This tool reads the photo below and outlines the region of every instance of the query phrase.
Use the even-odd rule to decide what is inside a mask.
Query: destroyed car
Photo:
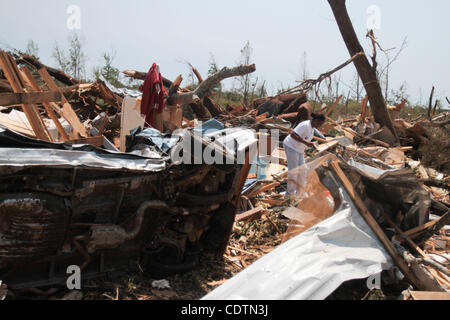
[[[155,277],[192,269],[198,262],[199,252],[206,250],[223,254],[234,222],[236,200],[242,188],[241,169],[243,165],[237,161],[237,151],[248,152],[257,140],[252,131],[236,128],[218,130],[207,138],[200,129],[185,130],[180,135],[164,135],[153,129],[135,130],[127,139],[127,153],[114,152],[87,145],[73,145],[66,143],[53,143],[32,139],[0,126],[0,278],[10,287],[25,288],[64,283],[67,278],[66,268],[71,265],[81,266],[84,280],[137,261]],[[192,142],[191,150],[182,149],[183,157],[196,146],[202,151],[210,148],[225,161],[209,164],[196,160],[193,152],[186,157],[194,160],[192,164],[172,161],[169,153],[184,142]]]

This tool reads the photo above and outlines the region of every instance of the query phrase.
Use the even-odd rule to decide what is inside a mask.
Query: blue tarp
[[[198,126],[193,129],[194,132],[199,134],[200,132],[203,136],[205,133],[206,132],[211,133],[215,131],[223,130],[225,128],[224,124],[213,118],[205,122]]]

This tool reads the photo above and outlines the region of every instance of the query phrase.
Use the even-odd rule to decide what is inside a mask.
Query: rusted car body
[[[42,286],[64,282],[67,277],[66,270],[69,265],[80,265],[84,279],[138,262],[157,277],[194,268],[200,251],[205,250],[221,253],[226,246],[231,231],[235,213],[235,199],[240,192],[239,187],[242,164],[228,161],[224,164],[173,163],[167,153],[148,139],[135,137],[129,150],[138,150],[147,145],[147,157],[134,154],[112,152],[87,145],[73,145],[49,143],[31,139],[6,129],[0,128],[0,278],[11,287],[20,288]],[[185,139],[200,142],[203,149],[212,143],[192,131],[186,131],[184,138],[175,138],[175,146]],[[224,156],[236,160],[235,154],[230,156],[225,147],[213,143],[215,148],[222,151]],[[247,150],[254,141],[240,147]]]

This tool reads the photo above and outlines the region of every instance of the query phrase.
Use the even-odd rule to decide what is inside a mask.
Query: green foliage
[[[94,75],[97,81],[98,80],[99,80],[101,76],[107,81],[116,87],[124,87],[125,85],[121,83],[119,79],[120,75],[120,70],[114,67],[113,66],[112,64],[115,57],[116,52],[108,53],[104,52],[106,53],[103,53],[104,65],[101,67],[94,68]]]
[[[220,70],[213,54],[211,52],[210,56],[208,73],[208,77],[212,76]],[[212,91],[216,93],[220,92],[222,91],[222,87],[221,83],[219,83],[212,87]]]
[[[82,45],[81,41],[76,33],[74,33],[68,37],[69,47],[68,51],[64,53],[64,50],[59,47],[58,43],[55,43],[55,45],[52,56],[56,61],[60,69],[64,72],[70,75],[74,78],[78,80],[83,80],[86,76],[85,69],[86,57],[82,49]]]
[[[397,90],[391,90],[390,99],[388,99],[387,103],[391,105],[393,105],[400,104],[403,99],[406,99],[408,102],[409,96],[407,93],[407,85],[405,81]]]
[[[36,58],[38,58],[39,54],[39,50],[38,46],[33,40],[29,40],[27,44],[27,48],[26,49],[25,54],[32,56]]]

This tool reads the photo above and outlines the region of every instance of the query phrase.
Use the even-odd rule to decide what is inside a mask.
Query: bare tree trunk
[[[362,55],[353,61],[353,62],[363,83],[370,102],[375,121],[388,128],[396,138],[397,142],[399,141],[395,128],[387,110],[385,99],[383,97],[381,88],[377,76],[376,71],[370,64],[366,56]],[[363,52],[363,49],[359,42],[346,8],[345,0],[328,0],[342,36],[350,54],[352,56],[359,52]]]

